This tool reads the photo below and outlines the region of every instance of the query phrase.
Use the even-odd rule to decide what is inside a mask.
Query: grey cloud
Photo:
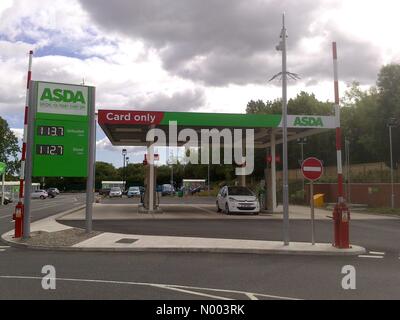
[[[131,99],[129,103],[130,108],[141,110],[168,111],[192,111],[204,106],[205,102],[205,94],[203,89],[198,88],[191,90],[191,89],[174,93],[172,95],[168,95],[164,93],[149,93],[145,96],[143,95],[137,96]]]
[[[300,57],[299,62],[292,65],[293,72],[299,73],[302,78],[306,79],[307,85],[313,85],[322,79],[333,79],[332,42],[327,40],[333,39],[337,42],[338,66],[339,80],[343,80],[347,82],[357,81],[363,84],[369,84],[374,83],[382,63],[381,56],[379,49],[372,44],[367,42],[349,38],[345,35],[338,33],[332,33],[323,44],[323,52],[312,56]]]
[[[309,26],[321,4],[313,0],[296,1],[292,0],[271,0],[265,1],[255,0],[249,1],[211,0],[207,1],[189,0],[163,1],[159,0],[131,1],[86,0],[81,2],[94,21],[106,30],[112,30],[131,37],[140,39],[159,50],[165,68],[171,73],[211,85],[225,85],[229,83],[257,83],[279,71],[279,55],[274,49],[279,40],[281,25],[281,13],[287,10],[287,26],[291,41],[296,44],[308,31]]]

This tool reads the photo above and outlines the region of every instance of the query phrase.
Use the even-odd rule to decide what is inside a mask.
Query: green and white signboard
[[[32,89],[35,90],[35,102],[34,131],[32,151],[32,176],[49,177],[53,176],[64,177],[87,177],[87,168],[89,144],[89,118],[90,113],[94,108],[93,87],[67,84],[54,83],[34,81]]]

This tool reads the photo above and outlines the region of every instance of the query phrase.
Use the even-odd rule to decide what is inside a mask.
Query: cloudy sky
[[[398,39],[400,2],[395,0],[166,0],[0,0],[0,114],[18,134],[22,133],[26,75],[29,49],[34,51],[33,68],[33,79],[78,84],[84,80],[85,84],[96,86],[97,98],[96,108],[245,113],[246,103],[252,99],[274,99],[280,97],[280,83],[267,81],[280,70],[280,53],[275,50],[281,27],[281,13],[286,12],[288,35],[288,70],[299,74],[302,80],[290,84],[288,95],[293,97],[302,90],[313,93],[321,100],[333,100],[331,42],[336,41],[338,46],[340,87],[342,92],[351,81],[359,81],[365,88],[374,84],[381,64],[400,61],[400,43]],[[102,132],[98,129],[97,159],[122,165],[115,152],[120,153],[121,147],[112,147]],[[142,161],[141,151],[130,149],[131,162]]]

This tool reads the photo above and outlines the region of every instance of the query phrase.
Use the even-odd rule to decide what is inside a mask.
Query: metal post
[[[94,179],[95,161],[95,145],[96,147],[95,135],[95,88],[90,88],[90,101],[88,113],[89,119],[89,133],[88,142],[89,148],[88,150],[89,154],[87,167],[88,169],[87,173],[88,175],[87,179],[86,192],[86,232],[89,233],[92,231],[92,224],[93,198]]]
[[[394,191],[394,186],[393,169],[393,161],[392,144],[392,125],[389,125],[389,130],[390,148],[390,158],[391,176],[391,208],[394,208],[394,196],[395,198]]]
[[[304,160],[304,145],[306,142],[306,138],[300,138],[296,140],[298,141],[298,142],[301,146],[301,164]],[[302,185],[303,199],[304,201],[305,193],[305,180],[303,174],[302,177]]]
[[[283,233],[284,245],[289,245],[289,216],[288,177],[288,165],[287,142],[287,76],[286,63],[287,65],[286,56],[286,41],[287,35],[285,25],[285,16],[283,13],[282,18],[281,46],[282,50],[282,109],[283,151]]]
[[[154,210],[154,163],[154,149],[153,144],[150,144],[149,149],[148,147],[149,165],[149,180],[150,178],[149,185],[149,212],[153,212]]]
[[[207,177],[208,181],[207,179],[208,183],[208,196],[210,196],[210,163],[208,163],[208,179]]]
[[[1,205],[4,205],[4,201],[5,193],[4,195],[5,189],[5,169],[2,175],[2,194],[1,201]]]
[[[23,239],[27,239],[30,238],[30,217],[31,195],[32,173],[32,155],[34,135],[34,118],[36,106],[35,103],[37,88],[37,84],[31,81],[29,87],[33,89],[29,91],[29,106],[28,110],[27,133],[26,153],[25,168],[25,179],[24,202],[23,225]],[[34,88],[31,87],[34,83]]]
[[[126,156],[124,153],[123,158],[123,192],[125,189],[125,166],[126,160]]]
[[[334,77],[334,83],[335,105],[335,111],[336,133],[336,143],[337,165],[338,189],[338,204],[344,204],[343,191],[343,181],[342,166],[341,143],[341,133],[340,122],[339,89],[338,77],[337,62],[337,53],[336,42],[333,42],[332,45],[333,55]]]
[[[303,197],[305,193],[305,183],[304,176],[302,176],[302,185]],[[304,158],[303,145],[305,144],[301,143],[301,162],[305,161],[304,160]]]
[[[276,163],[275,134],[273,131],[271,134],[271,182],[272,202],[272,212],[276,211],[277,206],[276,187]]]
[[[315,223],[314,208],[314,204],[313,197],[314,193],[313,188],[313,181],[311,181],[310,184],[310,198],[311,216],[311,223],[312,235],[311,237],[312,245],[315,245]]]
[[[346,161],[346,167],[347,185],[347,203],[350,204],[351,202],[351,184],[350,179],[351,181],[350,174],[350,141],[346,139],[345,138],[345,143]]]

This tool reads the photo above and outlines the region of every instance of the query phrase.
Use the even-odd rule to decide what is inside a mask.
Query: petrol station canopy
[[[254,129],[254,138],[255,148],[264,148],[270,146],[271,142],[271,134],[274,133],[277,145],[282,142],[282,129],[282,116],[279,114],[254,114],[220,113],[180,112],[148,111],[137,110],[98,110],[98,123],[101,127],[113,145],[122,146],[147,146],[146,135],[150,128],[155,127],[164,130],[168,139],[169,122],[176,121],[178,131],[186,128],[190,128],[200,132],[201,129],[210,129],[214,128],[221,130],[226,128],[231,129]],[[301,115],[287,115],[288,141],[316,134],[335,128],[335,117],[331,116]]]

